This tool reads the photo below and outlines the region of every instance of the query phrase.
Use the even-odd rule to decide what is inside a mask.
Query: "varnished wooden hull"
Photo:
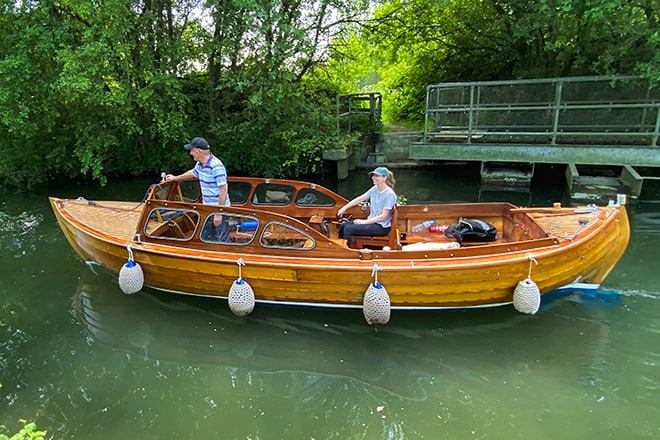
[[[301,224],[299,228],[316,241],[316,246],[306,253],[284,252],[270,249],[254,253],[254,247],[209,246],[195,247],[194,240],[187,242],[146,241],[138,236],[146,204],[135,205],[128,202],[86,202],[51,198],[51,203],[60,227],[70,244],[83,260],[98,263],[116,275],[127,261],[129,245],[143,271],[146,286],[175,293],[226,298],[232,284],[239,276],[238,260],[243,260],[242,277],[253,288],[257,301],[289,304],[340,307],[361,307],[365,291],[375,278],[386,288],[393,309],[431,309],[484,307],[511,303],[515,286],[530,275],[542,294],[575,282],[600,284],[622,256],[629,239],[628,218],[624,207],[607,207],[591,213],[593,219],[585,229],[577,227],[574,233],[525,240],[495,243],[437,251],[353,250],[340,246]],[[501,210],[509,223],[519,217],[541,225],[556,216],[577,221],[579,213],[549,208],[523,210],[496,205],[491,210]],[[443,212],[464,211],[471,215],[479,214],[472,205],[445,205]],[[502,229],[512,228],[499,219],[493,216]],[[415,207],[402,207],[403,214],[414,211]],[[299,227],[294,219],[284,219]],[[89,210],[97,210],[98,214],[90,215]],[[539,218],[527,217],[531,212]]]

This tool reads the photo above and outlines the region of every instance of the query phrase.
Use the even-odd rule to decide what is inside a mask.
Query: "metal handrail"
[[[639,77],[629,76],[610,76],[606,77],[589,77],[555,78],[530,80],[457,83],[446,83],[427,86],[424,138],[425,143],[430,136],[461,133],[467,136],[466,142],[471,143],[476,135],[547,136],[551,145],[559,144],[568,136],[580,138],[601,136],[619,144],[633,138],[648,138],[648,146],[657,147],[660,136],[660,92],[652,88],[649,82]],[[546,100],[523,99],[535,90],[525,89],[532,86],[545,85]],[[597,96],[597,100],[572,96],[571,91]],[[503,102],[504,91],[515,97],[508,102]],[[583,122],[580,118],[589,118],[589,112],[594,112],[591,120]],[[641,91],[644,96],[629,96],[624,93],[637,94]],[[605,112],[611,113],[608,118],[604,118]],[[505,91],[500,86],[509,86]],[[631,90],[621,89],[628,86]]]

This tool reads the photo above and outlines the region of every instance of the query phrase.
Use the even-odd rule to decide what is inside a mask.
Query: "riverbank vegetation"
[[[660,8],[655,0],[627,2],[620,0],[546,0],[531,3],[523,0],[393,0],[389,1],[345,0],[290,1],[276,0],[234,0],[212,3],[189,0],[152,1],[110,0],[101,3],[76,0],[20,1],[4,2],[0,23],[0,183],[26,187],[57,179],[93,178],[105,184],[107,179],[125,175],[159,175],[163,171],[178,171],[191,167],[191,160],[181,146],[193,136],[205,136],[232,173],[272,176],[296,176],[320,173],[323,148],[342,148],[356,141],[356,135],[337,129],[335,102],[337,94],[377,91],[382,92],[384,117],[391,122],[418,122],[422,119],[426,85],[441,82],[615,74],[635,74],[660,81]]]
[[[47,433],[47,431],[39,431],[35,423],[33,422],[28,422],[24,420],[19,420],[23,425],[16,434],[14,434],[10,437],[6,434],[0,432],[0,440],[44,440]]]

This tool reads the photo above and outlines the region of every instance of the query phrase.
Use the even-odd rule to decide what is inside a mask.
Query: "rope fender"
[[[119,273],[119,288],[126,294],[131,294],[136,293],[141,290],[144,284],[144,275],[141,266],[134,261],[133,252],[130,243],[127,247],[128,253],[128,261],[122,267]]]
[[[237,316],[245,316],[249,314],[254,310],[255,304],[255,296],[252,287],[247,282],[242,279],[242,268],[245,264],[241,257],[237,261],[239,275],[230,288],[228,296],[228,304],[232,312]]]
[[[528,253],[529,265],[528,277],[525,279],[520,281],[514,290],[513,297],[513,305],[516,310],[522,313],[534,315],[540,309],[541,298],[540,291],[538,287],[531,278],[532,263],[538,264],[538,263],[531,253]]]
[[[366,320],[369,325],[380,324],[388,324],[390,317],[391,305],[389,296],[385,288],[378,282],[377,275],[378,271],[382,270],[382,267],[375,263],[372,270],[372,275],[374,278],[374,282],[370,284],[365,293],[363,299],[363,313]]]

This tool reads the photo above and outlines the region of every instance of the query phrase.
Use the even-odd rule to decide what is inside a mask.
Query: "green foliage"
[[[658,44],[652,41],[652,35],[658,32],[660,8],[657,2],[625,2],[617,0],[591,0],[587,2],[570,0],[543,0],[531,7],[528,1],[508,1],[506,9],[498,11],[500,17],[506,17],[507,26],[511,29],[512,41],[517,51],[518,62],[515,70],[518,75],[529,76],[571,76],[578,75],[636,73],[640,67],[649,63],[657,52]]]
[[[27,9],[16,16],[20,18],[12,20],[13,15],[5,13],[0,18],[0,25],[3,29],[0,38],[0,129],[2,133],[0,143],[0,177],[13,181],[33,181],[34,176],[47,176],[57,169],[61,155],[52,137],[60,132],[59,118],[61,110],[57,97],[49,86],[58,73],[52,64],[52,54],[57,46],[60,34],[57,30],[49,31],[42,23],[49,21],[48,11],[41,8]]]
[[[334,99],[326,91],[312,88],[298,81],[283,79],[274,80],[254,77],[251,81],[245,93],[245,98],[240,102],[241,112],[225,112],[223,117],[219,118],[211,133],[212,139],[222,139],[218,146],[217,154],[227,163],[239,170],[248,170],[250,174],[271,177],[310,175],[321,171],[321,149],[335,146],[343,140],[336,135],[336,123],[333,111]],[[239,77],[235,81],[240,83],[244,81]]]
[[[332,131],[334,108],[331,98],[336,92],[301,80],[309,70],[324,60],[327,37],[367,8],[364,0],[321,0],[312,4],[285,1],[235,0],[204,4],[196,0],[137,2],[130,0],[110,0],[99,3],[76,0],[45,2],[16,2],[6,6],[0,19],[0,133],[0,182],[29,186],[54,178],[94,178],[105,184],[107,179],[126,174],[136,175],[190,167],[190,159],[180,146],[192,136],[205,135],[215,145],[223,145],[220,154],[230,168],[241,173],[279,175],[318,172],[321,148],[341,141]]]
[[[513,79],[585,75],[640,74],[656,81],[660,78],[660,4],[654,1],[628,2],[617,0],[543,0],[536,2],[521,0],[496,1],[490,0],[392,0],[381,4],[375,11],[371,22],[348,37],[335,41],[333,56],[328,66],[333,71],[326,76],[346,90],[365,91],[363,78],[381,78],[368,84],[368,90],[381,90],[384,96],[383,113],[387,121],[423,121],[426,85],[444,82]],[[364,70],[368,65],[372,72]]]
[[[0,179],[17,185],[38,183],[54,177],[64,178],[90,176],[104,182],[109,174],[140,174],[170,162],[160,154],[162,144],[183,138],[187,116],[183,111],[186,100],[175,74],[177,68],[183,61],[180,40],[175,36],[179,27],[176,21],[169,22],[158,8],[166,6],[151,2],[141,10],[134,9],[132,1],[116,0],[95,4],[74,0],[64,3],[47,3],[3,15],[4,32],[0,40],[0,129],[5,135],[0,140]]]
[[[41,431],[37,430],[37,425],[33,422],[28,423],[26,420],[19,420],[24,426],[15,434],[10,437],[4,434],[0,433],[0,440],[44,440],[44,437],[47,433],[47,431]]]
[[[108,1],[61,0],[36,2],[20,1],[5,3],[0,21],[0,182],[26,187],[53,179],[93,178],[103,183],[116,176],[149,174],[186,169],[192,165],[181,145],[194,136],[206,136],[232,172],[273,176],[318,173],[322,149],[339,149],[356,139],[336,134],[335,98],[339,93],[382,92],[384,120],[422,122],[426,86],[437,82],[601,74],[641,74],[657,82],[660,78],[660,7],[657,1],[577,0],[395,0],[380,2],[372,14],[367,0],[320,0],[313,2],[278,0],[232,0],[202,3],[198,0]]]

